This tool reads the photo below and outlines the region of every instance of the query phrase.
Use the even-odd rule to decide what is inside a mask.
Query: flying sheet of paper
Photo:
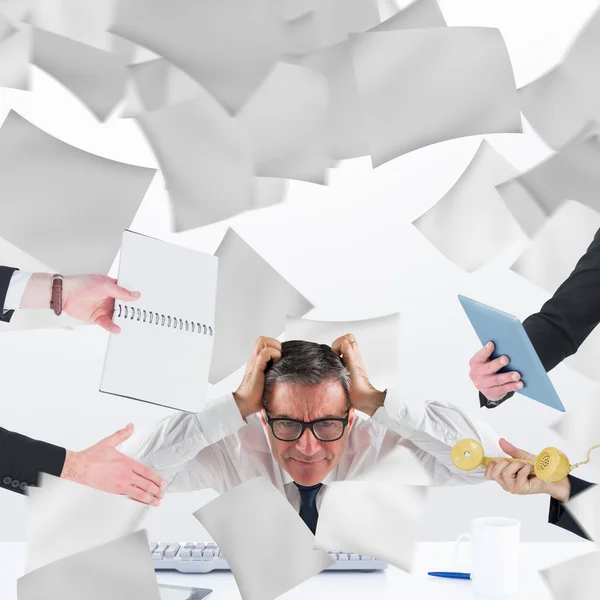
[[[385,561],[407,572],[411,571],[419,527],[424,514],[427,491],[426,486],[404,486],[385,482],[339,481],[327,486],[319,511],[319,518],[315,538],[315,548],[326,549],[330,548],[343,549],[347,552],[363,554]]]
[[[569,500],[566,506],[591,539],[597,542],[600,541],[600,485],[595,485],[574,497]],[[592,452],[592,460],[597,459],[594,455],[599,450],[597,449]]]
[[[237,120],[247,133],[251,141],[254,157],[254,168],[257,176],[282,177],[324,184],[326,168],[332,165],[333,161],[328,155],[327,141],[324,133],[329,99],[327,82],[322,75],[306,68],[280,62],[270,73],[238,114]]]
[[[380,18],[376,0],[354,0],[350,3],[345,0],[320,0],[316,9],[287,23],[286,53],[301,55],[320,50],[347,40],[350,33],[357,33],[366,31],[380,23]]]
[[[0,87],[4,87],[22,90],[29,90],[29,65],[31,54],[30,32],[26,30],[21,31],[17,30],[11,32],[9,25],[2,16],[3,39],[0,39]]]
[[[106,120],[124,95],[127,72],[125,63],[116,55],[41,29],[33,28],[32,63],[48,73],[79,97],[97,118],[102,121]]]
[[[598,67],[597,58],[600,54],[600,9],[598,9],[585,25],[568,51],[561,67],[572,84],[574,92],[585,113],[595,120],[600,122],[600,73]]]
[[[503,40],[498,29],[471,27],[441,28],[370,32],[351,36],[354,65],[362,107],[364,112],[369,149],[374,167],[413,150],[435,143],[464,136],[488,133],[518,133],[522,131],[517,91],[509,57]]]
[[[600,583],[598,579],[600,571],[600,551],[595,551],[559,564],[539,572],[552,593],[554,600],[596,600]]]
[[[39,129],[12,110],[0,129],[0,179],[2,183],[2,218],[0,222],[0,236],[58,272],[67,274],[108,272],[120,246],[122,231],[129,226],[155,174],[155,170],[112,161],[83,151],[58,140]]]
[[[270,0],[177,0],[166,3],[161,0],[117,0],[116,17],[110,31],[154,51],[185,71],[197,81],[228,110],[233,113],[237,112],[271,69],[284,51],[285,35],[285,24]]]
[[[215,339],[209,379],[210,384],[217,383],[232,373],[246,362],[259,335],[277,338],[285,329],[286,315],[301,317],[313,308],[312,304],[277,272],[232,229],[228,229],[215,254],[219,259],[215,327]]]
[[[263,177],[253,177],[253,195],[252,208],[257,209],[264,208],[281,202],[285,200],[289,186],[286,179]]]
[[[318,9],[321,0],[282,0],[276,4],[280,14],[285,21],[291,21],[306,15]]]
[[[177,232],[195,228],[225,219],[251,208],[253,171],[251,146],[246,134],[238,123],[204,90],[201,96],[183,103],[154,111],[140,114],[137,119],[155,154],[165,179],[174,217],[174,227]]]
[[[382,21],[386,20],[393,16],[399,11],[399,7],[395,0],[378,0],[378,8]]]
[[[114,19],[114,0],[44,0],[34,2],[32,9],[27,17],[28,22],[42,29],[106,51],[114,50],[113,36],[106,32]]]
[[[10,323],[0,322],[0,333],[30,329],[66,328],[85,325],[80,321],[75,320],[64,312],[58,317],[51,311],[44,309],[29,309],[27,310],[16,310],[13,314]],[[0,237],[0,265],[18,265],[22,272],[33,273],[53,273],[52,269],[27,254]]]
[[[27,13],[25,20],[39,28],[68,38],[89,46],[112,53],[120,58],[123,63],[128,64],[142,59],[149,60],[149,55],[156,56],[148,50],[118,36],[110,34],[107,30],[114,20],[114,13],[115,5],[114,0],[35,0],[29,3],[34,7]]]
[[[207,530],[217,543],[226,558],[239,589],[242,600],[271,600],[291,589],[331,565],[333,561],[327,551],[313,549],[314,536],[284,496],[264,477],[258,477],[236,486],[198,510],[193,514]],[[261,552],[256,551],[257,539],[261,544]]]
[[[32,9],[37,2],[37,0],[0,0],[0,14],[4,16],[14,23],[19,23],[27,18]]]
[[[299,56],[314,52],[325,47],[319,38],[319,34],[317,26],[317,17],[312,11],[296,19],[286,22],[285,49],[285,55]],[[344,39],[343,33],[340,37]]]
[[[5,41],[9,37],[20,30],[13,24],[13,22],[3,15],[0,8],[0,44]],[[0,3],[0,7],[3,5]]]
[[[369,154],[364,122],[352,58],[350,42],[343,42],[299,58],[298,63],[323,74],[327,80],[329,92],[329,102],[324,127],[328,141],[329,155],[335,160],[340,160],[364,156]],[[445,26],[443,18],[435,0],[419,0],[374,29],[391,30]]]
[[[133,533],[139,528],[150,507],[123,496],[108,493],[64,479],[40,473],[40,487],[33,487],[28,489],[27,543],[28,541],[25,572],[31,572],[53,562]]]
[[[390,387],[395,387],[399,372],[399,339],[400,315],[397,313],[386,316],[358,321],[318,321],[293,317],[287,317],[285,329],[286,340],[305,340],[323,344],[331,345],[335,339],[346,334],[351,333],[355,336],[370,380],[378,389],[386,389]]]
[[[437,0],[416,0],[402,10],[393,15],[380,24],[370,30],[371,32],[396,30],[405,29],[416,29],[432,27],[446,27],[446,22],[439,6]]]
[[[586,206],[574,201],[566,201],[548,220],[524,252],[511,267],[512,270],[549,292],[553,294],[560,285],[569,275],[578,261],[588,248],[600,226],[600,214]]]
[[[524,232],[531,238],[538,232],[545,222],[548,215],[537,201],[518,180],[513,179],[496,186],[496,190]]]
[[[532,195],[547,213],[552,213],[567,199],[579,201],[595,209],[600,211],[600,170],[598,166],[600,162],[600,143],[595,135],[588,137],[579,137],[561,150],[528,171],[520,175],[517,179]]]
[[[579,136],[585,129],[590,127],[590,118],[581,107],[578,95],[574,89],[572,83],[560,65],[529,84],[519,89],[519,98],[521,110],[533,127],[549,146],[556,150],[560,149]]]
[[[139,531],[129,535],[66,557],[27,574],[17,580],[17,593],[19,600],[38,600],[42,598],[66,600],[129,600],[135,599],[152,600],[161,600],[157,582],[148,548],[148,539],[145,531]]]
[[[460,267],[470,272],[480,267],[500,253],[523,235],[521,229],[495,189],[496,185],[514,176],[517,171],[491,146],[483,140],[470,164],[456,183],[442,199],[414,222],[415,227],[444,255]]]
[[[364,121],[360,104],[349,42],[342,42],[335,45],[299,58],[299,64],[322,74],[327,80],[329,98],[327,106],[327,112],[323,125],[323,132],[326,138],[328,154],[334,160],[340,160],[367,155],[369,151],[364,130]]]
[[[177,104],[206,95],[206,93],[199,84],[186,73],[160,57],[150,61],[129,65],[129,72],[134,84],[137,95],[145,111],[151,111]],[[133,117],[136,113],[129,110],[128,114]]]

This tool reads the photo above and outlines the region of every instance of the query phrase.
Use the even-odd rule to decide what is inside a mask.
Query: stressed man
[[[254,477],[265,476],[285,495],[314,532],[323,485],[352,477],[370,468],[399,445],[408,448],[429,476],[433,485],[479,483],[484,481],[483,471],[469,473],[457,470],[451,462],[450,451],[455,442],[464,438],[478,439],[488,453],[501,452],[496,431],[484,422],[474,422],[456,407],[440,402],[408,402],[393,390],[379,391],[372,386],[365,371],[357,342],[351,334],[336,340],[331,347],[305,341],[289,341],[282,343],[270,338],[259,338],[247,364],[245,375],[237,391],[207,402],[194,414],[178,413],[156,424],[140,428],[120,449],[158,472],[165,480],[167,493],[212,488],[221,493]]]

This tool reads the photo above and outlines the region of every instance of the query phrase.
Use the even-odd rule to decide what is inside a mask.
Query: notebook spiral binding
[[[175,329],[184,330],[188,332],[212,336],[214,335],[213,327],[193,321],[185,320],[160,313],[137,308],[116,302],[115,305],[115,312],[118,312],[117,317],[155,325]]]

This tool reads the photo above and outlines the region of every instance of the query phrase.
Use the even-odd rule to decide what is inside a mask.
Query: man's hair
[[[290,383],[305,386],[318,385],[327,382],[338,382],[342,385],[349,410],[350,406],[349,392],[350,384],[349,373],[342,361],[328,345],[299,340],[282,342],[282,358],[275,364],[269,362],[265,371],[265,382],[263,396],[263,406],[267,408],[275,385],[279,383]]]

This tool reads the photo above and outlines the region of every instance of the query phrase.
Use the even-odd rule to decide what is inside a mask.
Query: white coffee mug
[[[471,576],[474,592],[481,595],[494,596],[509,596],[518,593],[519,575],[520,529],[521,523],[516,519],[493,517],[486,517],[473,520],[470,533],[463,534],[456,540],[455,559],[455,564],[461,541],[470,540],[472,557]]]

